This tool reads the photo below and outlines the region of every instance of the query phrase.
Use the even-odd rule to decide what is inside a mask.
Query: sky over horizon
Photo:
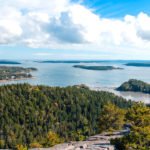
[[[150,1],[146,0],[80,0],[31,0],[0,0],[1,9],[0,10],[0,59],[47,59],[52,60],[61,59],[67,60],[76,59],[96,59],[101,60],[116,59],[133,60],[131,59],[149,60],[150,58]]]

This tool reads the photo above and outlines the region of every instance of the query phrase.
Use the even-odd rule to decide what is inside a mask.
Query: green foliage
[[[150,125],[150,108],[149,108],[145,105],[142,103],[136,103],[138,104],[134,104],[131,109],[129,109],[125,115],[126,121],[131,122],[134,126],[139,127],[145,127]]]
[[[115,106],[114,104],[108,103],[109,104],[105,105],[101,113],[101,114],[98,125],[98,131],[100,132],[107,131],[111,131],[121,129],[124,123],[124,110],[121,109]]]
[[[125,82],[118,88],[117,89],[117,90],[122,91],[130,91],[139,92],[150,93],[150,84],[147,83],[139,80],[131,79],[127,82]]]
[[[76,140],[79,141],[83,141],[84,139],[85,138],[83,132],[82,134],[82,130],[78,129],[77,131],[77,135],[78,135]]]
[[[5,141],[4,140],[0,140],[0,147],[3,149],[5,146]]]
[[[118,150],[150,150],[150,108],[146,107],[144,104],[140,103],[133,105],[133,107],[129,109],[125,115],[125,117],[127,121],[132,123],[133,127],[132,126],[131,133],[128,135],[127,135],[120,139],[116,139],[111,141],[111,143],[115,145]]]
[[[24,145],[28,147],[33,143],[38,143],[44,147],[53,145],[59,142],[57,140],[51,143],[46,144],[47,137],[50,130],[51,131],[58,135],[59,139],[64,139],[65,141],[76,140],[82,140],[88,136],[93,135],[97,133],[97,124],[103,108],[108,102],[110,102],[121,108],[127,108],[131,107],[132,103],[131,101],[127,101],[124,99],[113,94],[107,92],[103,92],[91,91],[87,88],[71,87],[61,88],[57,87],[37,86],[32,86],[28,84],[14,84],[10,85],[6,85],[0,86],[0,134],[1,140],[5,141],[5,147],[2,143],[0,148],[7,148],[13,149],[18,145]]]

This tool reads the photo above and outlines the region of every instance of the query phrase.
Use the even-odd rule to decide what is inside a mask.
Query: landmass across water
[[[128,66],[141,67],[150,67],[150,63],[127,63],[124,65]]]
[[[99,63],[108,62],[112,62],[109,60],[49,60],[45,61],[36,61],[34,62],[41,63]]]
[[[79,65],[75,65],[72,67],[77,68],[78,68],[90,70],[119,70],[123,69],[123,68],[111,66],[91,66]]]
[[[30,68],[17,67],[7,66],[0,66],[0,82],[12,81],[13,80],[29,79],[36,78],[30,74],[30,72],[35,71],[37,71],[37,69],[32,67]]]
[[[129,81],[125,82],[119,87],[116,89],[119,91],[126,91],[141,92],[150,94],[150,84],[142,81],[141,80],[131,79]]]
[[[10,64],[14,65],[12,64],[17,65],[22,63],[15,61],[11,61],[7,60],[9,61],[5,60],[0,60],[0,64]]]

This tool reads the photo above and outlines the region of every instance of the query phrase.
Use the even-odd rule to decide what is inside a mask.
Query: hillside
[[[138,92],[149,93],[150,95],[150,84],[147,83],[139,80],[131,79],[129,81],[125,82],[119,87],[118,86],[117,90],[122,91],[129,91]]]
[[[98,133],[97,128],[97,123],[101,114],[103,106],[110,102],[121,108],[127,109],[127,108],[131,107],[132,103],[131,101],[127,101],[124,99],[113,94],[105,92],[101,92],[91,91],[89,89],[76,87],[71,87],[61,88],[57,87],[37,86],[32,86],[28,84],[14,84],[8,85],[0,86],[0,116],[1,120],[0,127],[0,148],[14,148],[18,145],[22,145],[30,147],[32,143],[39,143],[42,147],[51,146],[61,142],[70,141],[82,140],[87,137]],[[56,141],[54,142],[50,137],[55,137]],[[46,145],[49,140],[52,141],[50,144]]]

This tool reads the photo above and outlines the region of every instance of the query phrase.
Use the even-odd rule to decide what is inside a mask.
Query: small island
[[[150,84],[147,83],[139,80],[133,79],[128,80],[130,81],[125,82],[119,87],[115,90],[122,91],[128,91],[137,92],[141,92],[150,94]]]
[[[142,67],[150,67],[150,63],[128,63],[124,65],[129,66]]]
[[[16,65],[17,63],[17,65],[22,63],[14,61],[1,60],[0,59],[0,64],[9,64],[14,65],[12,64]]]
[[[35,78],[35,77],[30,74],[30,72],[34,71],[38,71],[37,70],[36,68],[31,68],[33,67],[29,68],[18,67],[6,66],[0,66],[0,82],[2,82],[14,80],[28,79]]]
[[[91,66],[79,65],[75,65],[72,67],[77,68],[78,68],[90,70],[119,70],[124,68],[122,68],[111,66]]]

